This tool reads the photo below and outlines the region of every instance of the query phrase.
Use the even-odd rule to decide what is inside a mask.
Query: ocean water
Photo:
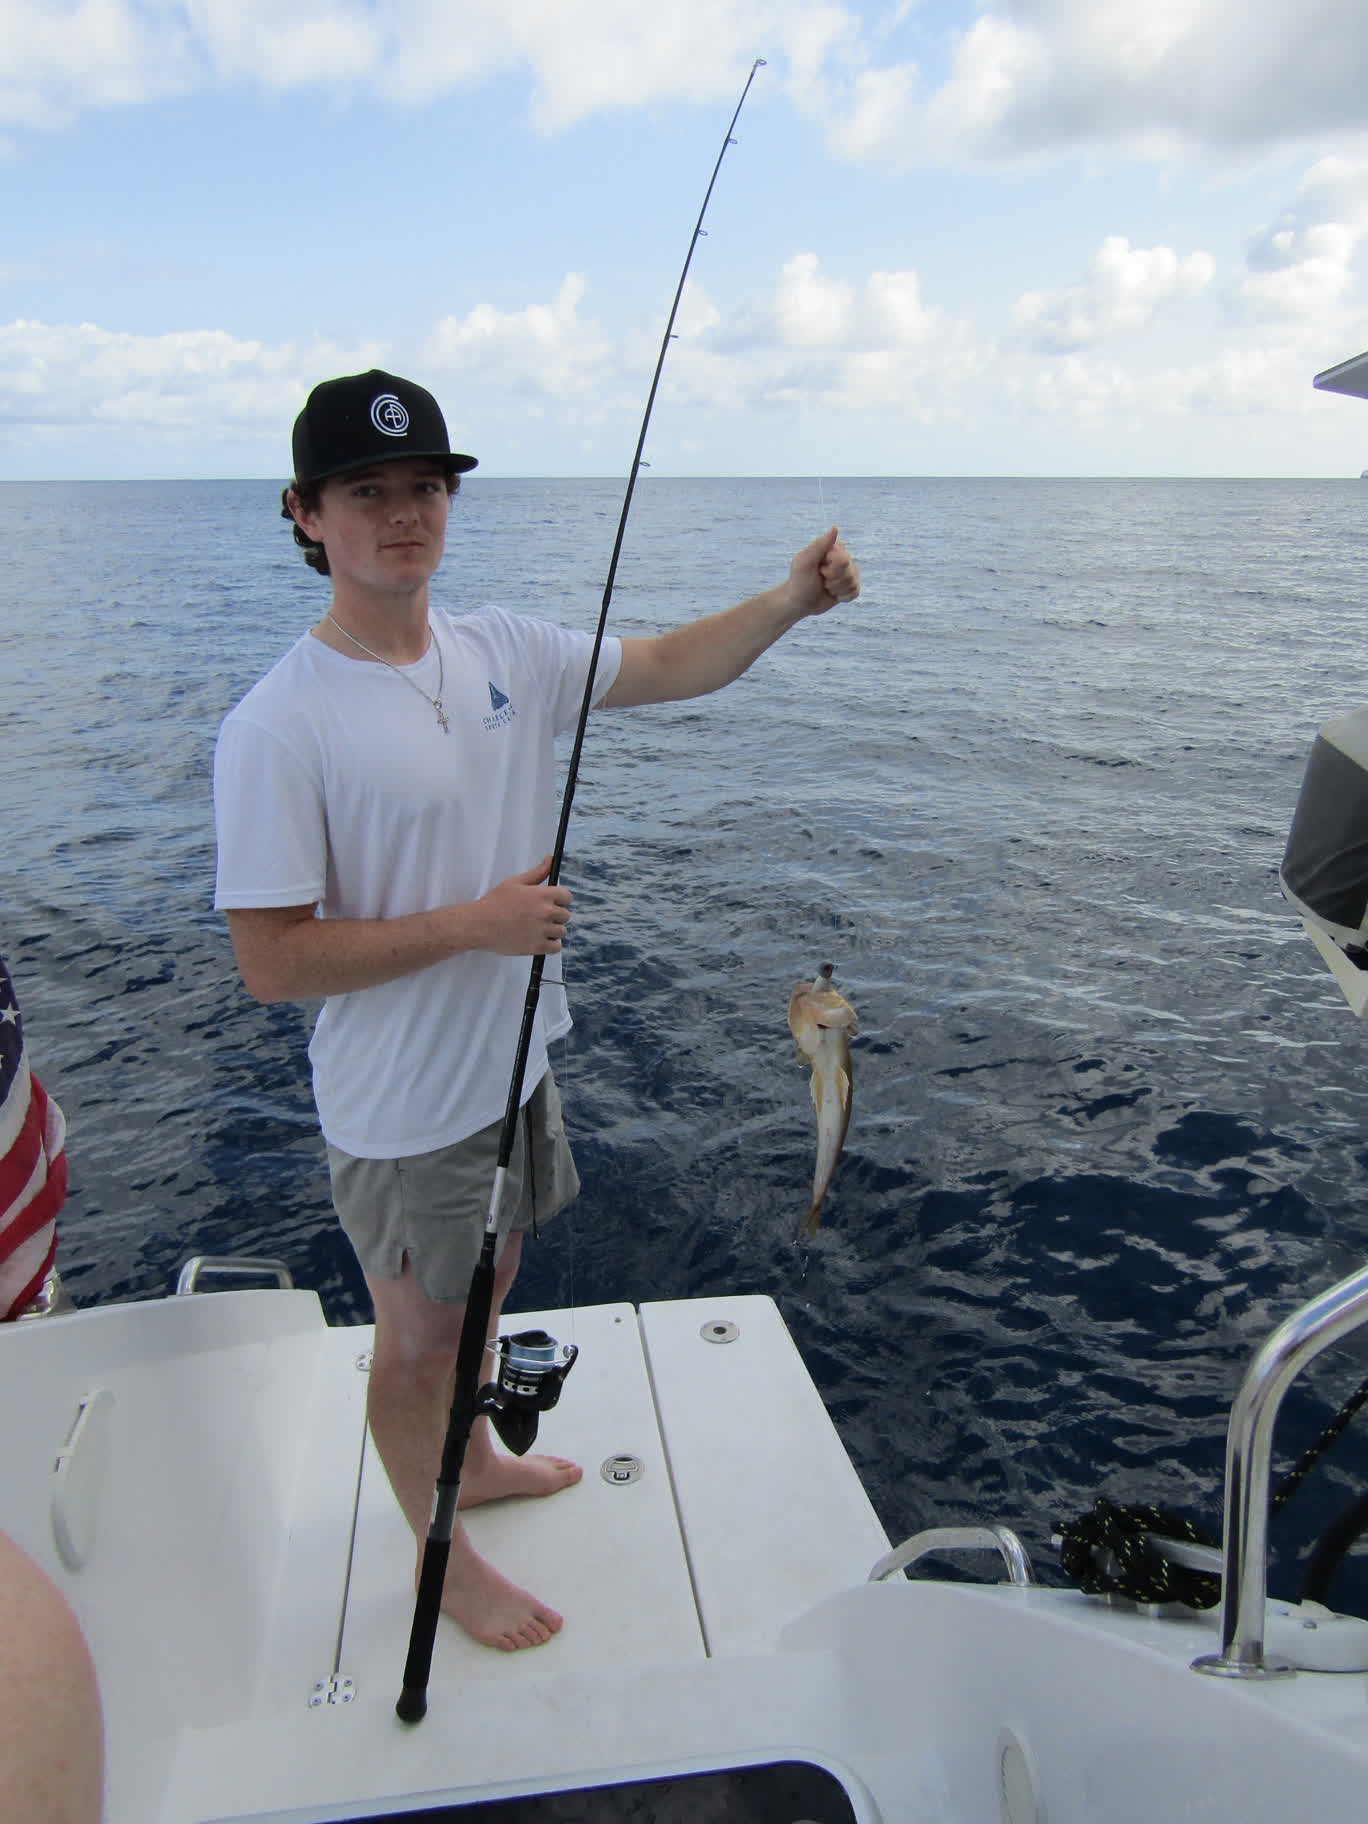
[[[1227,1406],[1253,1349],[1285,1314],[1368,1256],[1368,1077],[1363,1036],[1278,893],[1276,873],[1311,739],[1327,716],[1368,699],[1368,490],[1356,482],[970,480],[684,481],[644,478],[636,494],[609,624],[649,632],[765,587],[826,519],[835,518],[865,567],[862,601],[800,628],[722,696],[591,719],[563,876],[577,897],[565,964],[577,1026],[555,1056],[585,1193],[528,1253],[513,1302],[529,1308],[748,1290],[776,1298],[892,1536],[940,1521],[1016,1525],[1046,1579],[1057,1577],[1050,1528],[1106,1497],[1167,1502],[1218,1533]],[[33,1064],[68,1115],[71,1188],[61,1227],[61,1267],[77,1301],[161,1296],[191,1253],[278,1254],[338,1321],[368,1317],[364,1287],[332,1220],[304,1058],[310,1009],[254,1006],[240,988],[212,892],[211,754],[220,717],[325,605],[327,588],[298,559],[268,483],[0,485],[0,519],[12,588],[0,631],[0,944],[17,982]],[[622,500],[620,482],[473,480],[459,497],[436,599],[453,608],[487,601],[592,627]],[[817,1238],[796,1236],[811,1180],[814,1121],[784,1016],[790,984],[828,960],[859,1014],[852,1129]],[[1294,1594],[1305,1550],[1368,1479],[1363,1420],[1275,1522],[1276,1586]],[[1368,1372],[1368,1341],[1326,1354],[1286,1400],[1275,1456],[1289,1463]],[[1368,1580],[1350,1563],[1333,1600],[1368,1613]]]

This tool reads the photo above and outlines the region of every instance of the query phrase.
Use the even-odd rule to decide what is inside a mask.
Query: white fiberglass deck
[[[856,1824],[1002,1824],[1008,1783],[1013,1823],[1135,1824],[1209,1814],[1256,1824],[1359,1817],[1368,1769],[1368,1715],[1362,1674],[1308,1674],[1257,1685],[1198,1677],[1189,1662],[1214,1644],[1214,1619],[1128,1616],[1070,1591],[863,1580],[887,1544],[771,1303],[745,1298],[549,1315],[543,1324],[582,1353],[540,1442],[585,1463],[585,1483],[544,1503],[509,1504],[471,1517],[481,1544],[500,1566],[564,1609],[567,1627],[549,1646],[508,1656],[477,1649],[442,1623],[426,1721],[408,1728],[394,1717],[411,1612],[413,1547],[364,1448],[367,1331],[326,1328],[312,1294],[238,1293],[166,1301],[0,1329],[1,1524],[47,1566],[82,1618],[100,1669],[108,1734],[107,1824],[318,1824],[443,1802],[763,1760],[815,1759],[843,1779]],[[643,1479],[623,1488],[600,1481],[598,1464],[627,1453],[643,1461]],[[72,1419],[83,1401],[97,1417],[72,1451]],[[704,1340],[731,1323],[734,1342]]]
[[[292,1802],[400,1792],[462,1778],[507,1779],[519,1770],[518,1701],[534,1687],[564,1719],[564,1740],[539,1744],[553,1764],[573,1765],[590,1740],[615,1764],[649,1755],[654,1746],[635,1723],[628,1748],[613,1740],[614,1692],[649,1668],[688,1667],[715,1655],[769,1651],[785,1623],[824,1595],[866,1578],[886,1539],[771,1301],[761,1297],[509,1315],[504,1329],[542,1327],[581,1351],[558,1406],[541,1420],[537,1447],[582,1462],[584,1481],[548,1500],[499,1504],[466,1517],[473,1542],[501,1571],[563,1611],[566,1627],[546,1646],[509,1655],[481,1648],[445,1621],[437,1632],[427,1721],[408,1731],[393,1718],[412,1620],[414,1547],[373,1450],[367,1451],[338,1674],[351,1681],[356,1697],[300,1734],[287,1714],[264,1739],[258,1723],[186,1739],[169,1796],[165,1824]],[[645,1473],[627,1485],[603,1479],[601,1464],[625,1456],[638,1458]],[[734,1324],[734,1342],[705,1342],[703,1330]],[[308,1702],[307,1684],[292,1699],[297,1711]]]
[[[542,1327],[581,1350],[558,1407],[542,1418],[536,1447],[581,1462],[585,1479],[549,1500],[500,1504],[465,1516],[472,1543],[504,1573],[564,1613],[563,1633],[535,1652],[536,1671],[612,1669],[771,1649],[783,1625],[824,1594],[863,1580],[882,1550],[882,1531],[771,1301],[744,1297],[657,1304],[518,1315],[504,1329]],[[402,1670],[411,1616],[412,1547],[376,1454],[366,1457],[341,1671],[368,1681]],[[434,1660],[434,1679],[522,1680],[532,1673],[528,1654],[493,1654],[443,1625]],[[639,1459],[645,1473],[629,1484],[604,1480],[601,1465],[625,1455]],[[730,1343],[706,1342],[702,1332],[730,1323],[738,1334]]]
[[[0,1425],[16,1443],[0,1501],[0,1523],[47,1567],[83,1621],[101,1672],[109,1739],[109,1824],[177,1824],[350,1795],[362,1775],[348,1747],[365,1741],[366,1791],[408,1791],[418,1761],[449,1782],[471,1755],[450,1756],[450,1720],[472,1693],[587,1680],[771,1650],[783,1625],[825,1595],[862,1579],[888,1543],[770,1300],[748,1297],[508,1316],[505,1330],[542,1326],[581,1351],[557,1408],[542,1418],[537,1447],[578,1459],[585,1479],[547,1501],[506,1502],[468,1516],[474,1543],[505,1573],[564,1612],[565,1630],[546,1646],[509,1656],[476,1646],[446,1621],[438,1629],[428,1721],[411,1733],[393,1720],[411,1620],[414,1547],[364,1430],[366,1328],[327,1329],[311,1294],[226,1293],[112,1309],[29,1325],[0,1338]],[[81,1402],[101,1388],[112,1396],[88,1495],[89,1560],[77,1569],[61,1562],[52,1521],[53,1466]],[[600,1464],[629,1454],[645,1472],[628,1486],[603,1480]],[[349,1681],[347,1705],[309,1702],[333,1676]],[[703,1338],[728,1324],[738,1335],[725,1344]]]

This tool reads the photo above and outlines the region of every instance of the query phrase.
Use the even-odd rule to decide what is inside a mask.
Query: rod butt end
[[[406,1685],[403,1689],[395,1707],[397,1717],[406,1724],[413,1725],[423,1720],[427,1711],[427,1699],[426,1690],[421,1687],[410,1687]]]

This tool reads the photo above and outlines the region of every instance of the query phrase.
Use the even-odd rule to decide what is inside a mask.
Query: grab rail
[[[1253,1357],[1232,1406],[1226,1452],[1221,1624],[1222,1652],[1194,1660],[1192,1669],[1217,1676],[1251,1679],[1280,1677],[1294,1670],[1288,1663],[1267,1661],[1263,1650],[1267,1589],[1267,1542],[1272,1431],[1283,1397],[1298,1374],[1314,1357],[1368,1321],[1368,1268],[1363,1268],[1295,1311],[1271,1335]]]
[[[294,1283],[289,1267],[280,1260],[260,1257],[237,1257],[195,1256],[185,1262],[180,1271],[176,1287],[176,1296],[190,1295],[211,1289],[200,1285],[200,1281],[207,1277],[230,1279],[273,1279],[280,1289],[292,1289]]]
[[[1028,1586],[1035,1582],[1029,1556],[1015,1533],[1007,1526],[985,1526],[933,1528],[917,1533],[876,1562],[869,1574],[868,1581],[880,1581],[932,1554],[956,1550],[995,1550],[1000,1553],[1007,1571],[1007,1580],[1015,1585]]]

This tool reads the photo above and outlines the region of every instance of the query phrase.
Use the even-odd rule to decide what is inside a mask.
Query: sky
[[[1311,389],[1313,374],[1368,348],[1368,7],[1360,0],[874,0],[261,0],[0,0],[0,479],[288,477],[290,423],[317,380],[378,366],[426,383],[444,405],[454,445],[479,456],[481,476],[626,476],[670,308],[708,181],[752,65],[763,58],[722,164],[669,345],[645,452],[654,475],[1357,475],[1368,466],[1368,407]]]

